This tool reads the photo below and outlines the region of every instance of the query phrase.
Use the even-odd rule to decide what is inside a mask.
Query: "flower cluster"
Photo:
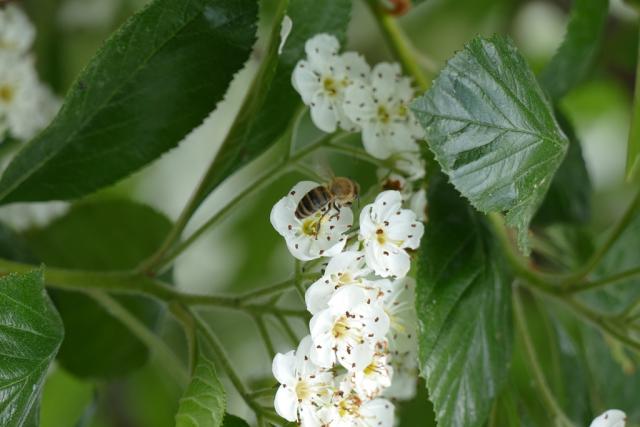
[[[423,190],[415,189],[425,172],[416,144],[423,134],[407,106],[414,94],[408,78],[401,76],[399,65],[383,63],[371,68],[361,56],[353,52],[339,54],[340,45],[333,35],[319,34],[306,42],[307,58],[297,63],[291,82],[309,108],[315,126],[328,133],[340,129],[361,133],[365,150],[377,159],[388,159],[389,169],[379,169],[378,174],[382,189],[373,202],[363,207],[357,218],[358,228],[354,229],[354,214],[349,203],[357,194],[350,198],[334,194],[337,179],[326,185],[308,181],[300,182],[273,207],[270,222],[284,238],[291,255],[314,266],[317,259],[328,258],[321,266],[320,277],[307,288],[305,296],[306,307],[312,316],[309,326],[310,334],[303,339],[297,349],[275,356],[272,373],[281,384],[275,399],[275,410],[285,419],[307,426],[333,426],[392,427],[394,420],[394,407],[391,400],[410,399],[415,393],[417,369],[416,315],[414,305],[414,280],[408,276],[411,268],[410,252],[419,246],[424,229],[426,198]],[[357,184],[344,184],[344,188],[358,189]]]
[[[59,102],[47,87],[40,82],[34,66],[34,61],[29,51],[35,37],[35,30],[26,16],[17,6],[10,4],[2,8],[0,5],[0,141],[9,136],[21,140],[26,140],[31,138],[46,126],[55,114],[59,106]]]

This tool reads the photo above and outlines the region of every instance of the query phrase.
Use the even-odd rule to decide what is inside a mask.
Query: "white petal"
[[[305,236],[298,236],[294,237],[286,237],[286,243],[288,248],[291,254],[297,259],[303,261],[308,261],[316,259],[320,257],[317,248],[313,244],[313,239]]]
[[[390,218],[397,212],[401,210],[402,202],[402,196],[400,192],[393,190],[388,190],[380,193],[376,198],[373,204],[372,217],[375,221],[383,221]]]
[[[295,216],[296,204],[291,197],[286,196],[278,201],[271,210],[270,217],[270,221],[276,231],[281,235],[286,237],[292,234],[290,229],[297,223]]]
[[[346,73],[350,80],[355,81],[353,80],[366,81],[369,77],[370,71],[370,67],[363,56],[356,52],[346,52],[341,55],[342,63]]]
[[[365,290],[358,286],[352,285],[347,285],[337,290],[329,301],[328,304],[332,313],[337,314],[342,314],[351,310],[358,305],[365,304],[368,296]]]
[[[367,342],[355,345],[350,347],[348,352],[347,347],[343,345],[344,346],[339,347],[337,356],[343,367],[352,372],[355,371],[360,371],[366,368],[372,361],[374,354],[374,346]]]
[[[335,36],[323,33],[314,36],[305,43],[305,51],[309,60],[312,64],[321,66],[332,60],[337,54],[340,48],[339,42]]]
[[[321,278],[312,284],[307,290],[305,294],[305,302],[308,311],[313,315],[327,308],[327,304],[334,292],[333,284],[327,283],[325,278]]]
[[[275,378],[282,384],[290,386],[295,383],[296,379],[295,366],[296,362],[294,350],[292,350],[284,354],[278,353],[274,358],[272,364],[272,372]]]
[[[315,341],[310,353],[310,358],[313,363],[320,367],[325,368],[331,368],[335,361],[335,355],[333,350],[328,340],[322,340],[315,344]]]
[[[376,89],[375,96],[380,99],[384,100],[391,96],[396,96],[396,80],[401,78],[401,70],[399,64],[395,63],[383,63],[376,64],[371,73],[371,84]]]
[[[297,420],[297,409],[298,403],[294,388],[288,387],[280,386],[276,394],[274,401],[274,407],[278,415],[289,421],[294,422]]]
[[[353,121],[362,126],[363,126],[371,120],[375,118],[376,114],[376,108],[371,91],[371,87],[362,83],[358,83],[350,86],[345,90],[343,108],[347,116]]]
[[[616,409],[608,410],[594,419],[590,426],[591,427],[625,427],[627,418],[626,414],[622,411]]]
[[[314,71],[308,61],[302,60],[297,63],[292,74],[292,85],[300,95],[305,105],[309,105],[315,95],[321,91],[322,87],[319,75],[315,70]]]
[[[389,143],[389,139],[386,133],[382,130],[377,122],[369,122],[362,125],[362,138],[364,149],[372,156],[379,159],[387,159],[392,155],[393,151]]]
[[[311,108],[311,117],[314,124],[321,130],[328,133],[335,132],[337,128],[338,114],[334,105],[324,93],[319,92],[319,93],[314,94],[310,102]]]
[[[394,420],[394,407],[392,403],[385,399],[376,399],[364,403],[360,409],[361,414],[366,423],[367,427],[392,427]]]

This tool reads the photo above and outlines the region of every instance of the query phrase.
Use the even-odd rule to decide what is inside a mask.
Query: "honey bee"
[[[329,183],[315,187],[306,193],[300,200],[296,208],[295,215],[300,220],[311,216],[318,212],[325,214],[332,208],[338,211],[341,207],[350,205],[358,198],[360,189],[358,183],[346,177],[335,177]]]

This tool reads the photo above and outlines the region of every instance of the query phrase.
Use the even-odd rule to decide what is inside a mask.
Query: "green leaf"
[[[286,12],[293,22],[293,27],[279,56],[278,47],[280,43],[279,31],[275,31],[272,35],[267,53],[260,70],[227,137],[220,150],[206,180],[206,190],[202,195],[202,200],[225,179],[242,166],[258,156],[281,137],[288,127],[301,103],[300,97],[291,85],[291,75],[297,62],[305,56],[304,47],[306,41],[318,33],[326,33],[335,34],[344,44],[348,24],[350,20],[351,0],[334,0],[327,2],[312,0],[290,0]],[[275,17],[278,25],[274,30],[279,30],[282,13]]]
[[[511,358],[512,334],[510,287],[511,279],[505,270],[500,256],[482,219],[445,181],[441,174],[431,179],[428,198],[430,214],[419,256],[416,305],[419,319],[419,361],[422,375],[426,382],[439,426],[466,427],[481,426],[486,420],[494,400],[500,392],[508,373]]]
[[[225,416],[226,398],[224,389],[217,375],[213,362],[200,351],[198,358],[194,374],[188,387],[180,401],[178,412],[176,416],[176,427],[218,427],[223,425],[223,417],[225,420],[225,426],[229,422],[231,426],[237,426],[240,421],[232,419],[227,421],[228,416]]]
[[[490,39],[476,38],[450,60],[434,83],[432,88],[413,103],[412,107],[426,132],[426,139],[437,160],[454,185],[476,208],[485,213],[506,211],[506,223],[517,228],[519,247],[528,254],[528,227],[551,182],[553,175],[561,163],[569,142],[554,118],[551,106],[528,66],[509,39],[497,36]]]
[[[167,218],[148,207],[127,201],[103,201],[81,204],[73,207],[70,212],[44,228],[29,231],[26,236],[33,251],[38,258],[49,265],[64,268],[86,269],[102,271],[130,269],[154,252],[171,228],[171,223]],[[118,377],[140,367],[146,362],[148,355],[147,347],[118,320],[114,318],[92,299],[80,293],[57,290],[51,293],[64,322],[67,333],[58,357],[59,362],[69,371],[78,377],[105,378]],[[152,330],[157,323],[161,312],[160,306],[149,299],[137,296],[119,296],[115,298]]]
[[[249,56],[255,37],[257,2],[253,0],[156,0],[130,20],[106,42],[72,87],[59,114],[47,129],[27,145],[11,163],[0,181],[0,197],[3,202],[67,199],[77,198],[113,183],[142,167],[177,145],[182,138],[203,121],[224,95],[233,76],[243,65]]]
[[[591,216],[591,203],[592,187],[589,175],[583,156],[581,147],[573,128],[566,118],[560,114],[558,118],[562,128],[568,137],[570,142],[567,154],[554,177],[544,200],[533,220],[534,225],[547,225],[552,223],[583,224],[588,222]]]
[[[598,52],[603,34],[608,13],[609,0],[573,0],[573,7],[565,38],[550,62],[541,73],[540,80],[542,85],[554,100],[558,100],[583,81],[590,69]]]
[[[24,274],[11,274],[0,278],[0,340],[2,344],[0,352],[0,424],[4,427],[18,427],[37,420],[40,395],[48,368],[58,350],[64,334],[62,323],[58,314],[48,298],[44,289],[44,278],[42,270],[37,270]]]

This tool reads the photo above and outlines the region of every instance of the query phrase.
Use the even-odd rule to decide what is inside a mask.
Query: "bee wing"
[[[326,152],[317,152],[314,157],[312,164],[312,168],[318,176],[322,178],[325,183],[331,182],[335,178],[335,174],[332,169],[330,165],[329,159]]]

